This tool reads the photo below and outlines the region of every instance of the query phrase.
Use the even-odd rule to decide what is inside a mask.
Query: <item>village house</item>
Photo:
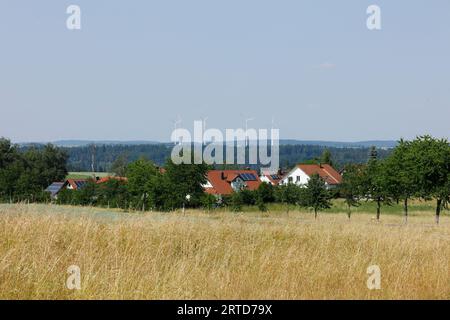
[[[81,189],[87,184],[88,180],[84,179],[67,179],[66,181],[62,182],[53,182],[50,186],[45,189],[46,192],[49,192],[52,199],[57,199],[57,197],[58,193],[65,189],[72,190],[79,190]]]
[[[333,188],[339,185],[342,181],[342,176],[332,167],[328,164],[300,164],[295,167],[289,172],[281,179],[280,184],[284,184],[293,183],[302,186],[307,184],[309,180],[312,175],[317,174],[324,180],[328,188]]]
[[[111,180],[114,180],[126,182],[129,180],[125,177],[109,176],[106,177],[103,177],[98,179],[96,182],[97,184],[101,184]]]
[[[86,179],[67,179],[65,185],[65,187],[69,190],[79,190],[83,188],[88,182],[88,180]]]
[[[51,199],[57,199],[57,196],[60,191],[63,190],[64,186],[65,186],[65,182],[53,182],[52,184],[45,189],[45,192],[51,193],[50,194]]]
[[[263,182],[273,185],[278,185],[282,179],[282,174],[280,170],[279,172],[274,174],[270,172],[266,171],[261,171],[260,179],[262,183]]]
[[[261,181],[256,170],[210,170],[207,174],[207,183],[203,185],[205,192],[210,194],[217,195],[229,195],[236,191],[245,189],[250,190],[255,190],[261,185]]]

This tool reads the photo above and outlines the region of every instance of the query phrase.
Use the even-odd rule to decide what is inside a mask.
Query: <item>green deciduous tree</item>
[[[286,211],[288,214],[292,206],[293,207],[294,207],[298,205],[300,201],[300,194],[301,192],[300,187],[293,183],[289,183],[282,185],[278,185],[275,192],[275,196],[278,202],[283,203],[286,207]]]
[[[329,149],[325,149],[322,154],[320,160],[321,163],[325,164],[329,164],[331,166],[335,165],[334,164],[332,159],[332,155]]]
[[[111,166],[110,171],[112,173],[116,176],[119,177],[125,177],[126,175],[126,171],[128,163],[127,157],[126,154],[120,154],[114,161]]]
[[[327,209],[331,207],[331,194],[327,188],[325,182],[317,173],[311,176],[306,185],[302,190],[301,195],[302,198],[301,205],[310,208],[314,211],[314,216],[317,220],[317,215],[319,210]]]
[[[126,182],[122,180],[116,179],[110,179],[105,182],[101,183],[97,188],[97,195],[98,197],[97,201],[98,205],[111,207],[116,208],[121,208],[126,209],[128,202],[128,192]]]
[[[343,175],[343,179],[342,183],[338,186],[339,195],[344,199],[348,209],[347,213],[349,220],[351,216],[351,208],[356,207],[360,205],[360,200],[362,196],[363,192],[363,186],[364,168],[362,165],[350,164],[345,167]]]
[[[207,182],[206,178],[208,167],[205,163],[199,164],[188,164],[175,164],[169,158],[165,166],[166,171],[164,175],[167,177],[167,181],[170,185],[170,191],[172,195],[172,200],[175,207],[180,208],[184,204],[187,206],[199,206],[201,202],[201,199],[204,193],[203,185]],[[186,200],[186,195],[190,195],[190,199],[188,203]]]
[[[9,140],[4,139],[0,139],[0,198],[21,200],[36,201],[47,200],[42,196],[43,190],[53,182],[63,180],[67,174],[66,164],[67,160],[67,154],[60,149],[55,147],[50,144],[40,148],[32,147],[25,150],[26,151],[19,152],[16,146],[12,145]]]
[[[156,182],[159,173],[155,165],[151,161],[141,158],[136,161],[131,163],[127,167],[126,173],[128,180],[127,187],[133,208],[137,209],[141,209],[144,211],[154,206],[152,200],[155,196],[151,194],[153,189],[152,187]]]
[[[436,215],[435,217],[436,223],[439,223],[440,214],[448,201],[450,192],[450,185],[449,181],[450,173],[450,147],[447,139],[436,139],[430,136],[426,135],[417,138],[410,143],[411,159],[415,166],[415,173],[413,177],[413,181],[417,188],[418,194],[425,199],[436,199]]]
[[[377,152],[375,148],[372,148],[369,156],[369,160],[365,168],[363,176],[362,187],[363,193],[365,198],[376,203],[377,207],[376,217],[378,221],[380,220],[381,208],[383,204],[390,205],[391,201],[387,187],[385,164],[383,161],[378,160],[377,156]]]
[[[406,223],[408,219],[408,202],[417,192],[417,182],[415,181],[418,173],[417,168],[417,164],[411,147],[411,143],[402,139],[389,157],[385,160],[384,173],[384,177],[387,191],[392,198],[397,200],[402,200],[403,203],[405,222]]]
[[[217,199],[214,195],[206,193],[205,193],[201,199],[201,205],[204,210],[209,211],[213,210],[217,204]]]
[[[273,185],[269,183],[264,182],[262,183],[261,183],[256,192],[258,197],[265,203],[271,203],[275,201],[274,189]]]
[[[237,191],[239,192],[233,192],[230,196],[228,200],[229,208],[230,206],[231,211],[236,212],[240,212],[242,211],[242,207],[244,204],[244,200],[241,192]]]

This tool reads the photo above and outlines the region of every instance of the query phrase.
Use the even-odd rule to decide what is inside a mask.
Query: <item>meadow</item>
[[[446,210],[439,226],[434,224],[432,203],[413,203],[409,223],[404,225],[400,210],[390,209],[376,222],[370,203],[357,208],[349,221],[342,203],[337,203],[335,208],[320,214],[316,221],[310,212],[291,210],[288,214],[281,209],[263,213],[247,208],[246,212],[237,214],[224,211],[204,212],[198,210],[170,213],[149,212],[145,213],[128,213],[117,210],[96,208],[30,204],[0,204],[0,299],[450,299],[450,218]],[[66,286],[67,270],[70,265],[78,265],[81,271],[81,290],[69,290]],[[368,278],[367,267],[377,264],[381,270],[381,290],[369,290],[366,283]]]

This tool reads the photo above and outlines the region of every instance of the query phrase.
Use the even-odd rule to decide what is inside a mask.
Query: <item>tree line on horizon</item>
[[[95,146],[91,145],[75,147],[61,147],[61,150],[65,151],[68,156],[67,169],[71,172],[82,172],[91,171],[93,152],[95,156],[95,162],[94,164],[96,172],[111,172],[112,165],[118,157],[125,157],[128,162],[132,162],[144,157],[152,161],[159,166],[163,166],[170,155],[174,144],[153,144],[131,145],[109,145],[103,144]],[[281,144],[279,150],[280,164],[282,168],[289,168],[300,162],[305,162],[320,158],[324,151],[329,150],[333,155],[334,166],[338,169],[342,169],[345,164],[352,163],[365,163],[370,149],[365,147],[358,148],[344,147],[346,148],[334,147],[328,147],[316,145],[297,145]],[[379,158],[386,158],[390,153],[391,149],[378,149],[378,154]],[[41,148],[44,146],[38,145],[32,146],[23,146],[19,149],[26,150],[33,148]],[[259,169],[259,165],[251,165],[245,164],[253,169]]]

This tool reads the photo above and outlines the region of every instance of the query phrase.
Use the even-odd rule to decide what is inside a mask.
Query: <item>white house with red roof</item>
[[[328,164],[300,164],[295,167],[289,172],[281,179],[280,184],[284,184],[293,183],[301,186],[307,184],[311,176],[317,174],[324,180],[326,184],[329,188],[333,188],[342,183],[342,176],[332,167]]]
[[[261,173],[260,178],[261,182],[263,182],[274,185],[277,185],[281,182],[282,178],[283,177],[281,172],[275,173],[269,172],[271,171],[266,171],[262,170]]]
[[[256,170],[210,170],[207,174],[207,183],[203,185],[205,192],[210,194],[217,195],[229,195],[236,191],[244,189],[252,190],[256,190],[259,186],[261,184],[261,180],[260,180]]]

